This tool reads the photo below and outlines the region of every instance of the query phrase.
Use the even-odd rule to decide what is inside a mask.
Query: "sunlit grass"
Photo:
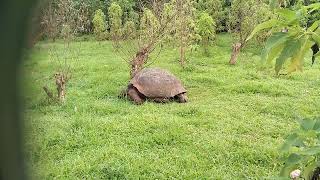
[[[309,57],[306,61],[305,72],[275,78],[273,69],[259,70],[260,63],[259,50],[252,45],[242,53],[236,66],[228,65],[231,50],[230,39],[227,35],[220,35],[215,46],[211,47],[209,57],[202,56],[202,49],[189,56],[187,68],[182,69],[178,62],[178,49],[166,48],[152,65],[170,70],[182,80],[187,89],[190,102],[186,104],[171,103],[167,104],[156,104],[148,102],[138,107],[125,100],[116,98],[120,89],[125,86],[129,79],[128,65],[115,53],[110,42],[74,42],[71,47],[81,48],[79,60],[70,62],[72,66],[72,78],[68,85],[67,100],[64,104],[49,103],[42,89],[43,84],[54,88],[53,74],[55,67],[48,55],[48,48],[55,45],[58,52],[63,46],[59,43],[42,42],[37,45],[23,66],[25,80],[23,84],[25,88],[26,145],[29,168],[34,170],[33,174],[34,178],[45,179],[106,179],[111,178],[126,179],[159,179],[170,178],[193,179],[255,179],[278,175],[280,162],[278,149],[288,131],[297,126],[295,117],[320,115],[320,67],[319,63],[311,67]]]

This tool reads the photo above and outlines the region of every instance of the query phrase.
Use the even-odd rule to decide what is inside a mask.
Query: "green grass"
[[[25,99],[26,139],[26,152],[30,170],[35,170],[31,173],[33,179],[163,179],[258,179],[277,175],[282,164],[278,150],[285,135],[297,125],[294,118],[320,115],[320,69],[319,62],[311,68],[310,59],[306,60],[305,71],[287,76],[275,77],[273,69],[259,70],[259,49],[252,46],[242,53],[236,66],[229,66],[231,38],[227,35],[219,35],[215,46],[210,49],[211,57],[204,57],[200,51],[190,55],[187,67],[183,70],[178,64],[178,50],[170,48],[165,49],[159,58],[151,65],[168,69],[182,80],[187,89],[190,102],[186,104],[171,103],[167,104],[157,104],[148,102],[140,106],[134,105],[128,101],[116,98],[120,89],[125,86],[129,79],[128,66],[113,50],[110,42],[74,42],[71,47],[80,48],[80,60],[70,62],[73,69],[72,78],[68,85],[67,100],[64,104],[49,103],[42,89],[43,85],[48,84],[53,89],[54,82],[52,77],[55,67],[48,54],[48,47],[55,46],[60,53],[63,49],[62,43],[43,42],[38,44],[23,65]]]

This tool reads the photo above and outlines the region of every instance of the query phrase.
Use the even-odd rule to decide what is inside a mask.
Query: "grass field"
[[[190,102],[186,104],[171,103],[167,104],[157,104],[148,102],[138,107],[127,101],[117,98],[119,91],[129,81],[128,66],[113,51],[111,43],[90,41],[72,43],[73,48],[79,48],[81,43],[80,60],[70,62],[74,72],[68,85],[67,100],[64,104],[49,103],[41,87],[47,83],[53,89],[54,82],[52,77],[55,67],[48,55],[48,47],[54,45],[62,53],[63,47],[61,43],[42,42],[38,44],[23,65],[25,101],[26,135],[26,152],[33,179],[202,179],[258,179],[278,175],[281,164],[280,155],[277,150],[283,141],[284,136],[297,126],[295,119],[299,117],[308,117],[320,114],[320,65],[318,61],[312,68],[308,57],[303,73],[295,73],[289,76],[275,77],[272,69],[259,70],[259,48],[250,47],[242,53],[236,66],[229,66],[231,38],[227,35],[220,35],[210,51],[211,57],[204,57],[200,50],[189,57],[188,66],[183,70],[178,64],[178,50],[170,48],[165,49],[156,62],[151,65],[168,69],[182,80],[187,89]]]

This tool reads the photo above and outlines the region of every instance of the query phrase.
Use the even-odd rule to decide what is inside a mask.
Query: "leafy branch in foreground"
[[[287,178],[290,176],[291,179],[304,179],[306,180],[319,179],[320,171],[320,117],[312,119],[304,119],[300,121],[300,128],[294,131],[286,138],[285,142],[281,148],[281,151],[286,154],[286,159],[283,167],[279,176]]]
[[[308,6],[303,6],[296,11],[288,9],[277,9],[276,11],[278,18],[269,20],[265,22],[258,25],[247,39],[248,42],[251,38],[255,35],[263,30],[270,29],[274,32],[271,37],[267,41],[265,47],[262,53],[262,59],[270,63],[275,60],[275,69],[277,76],[287,60],[290,60],[290,64],[288,68],[288,73],[295,72],[293,71],[299,70],[301,71],[303,66],[304,58],[309,49],[315,44],[320,45],[320,20],[316,20],[311,26],[307,28],[302,25],[303,18],[311,14],[312,12],[320,10],[320,3],[315,3]],[[319,53],[315,55],[315,56],[319,56]]]

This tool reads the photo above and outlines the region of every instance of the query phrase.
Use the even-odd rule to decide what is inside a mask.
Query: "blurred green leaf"
[[[254,35],[260,31],[262,31],[262,30],[271,28],[277,25],[279,25],[279,23],[281,23],[279,20],[275,19],[271,19],[271,20],[264,22],[256,26],[252,33],[251,34],[246,40],[247,41],[251,39]]]
[[[301,155],[299,155],[295,153],[291,154],[290,154],[286,162],[286,164],[290,165],[297,164],[302,160],[302,159]]]
[[[274,60],[280,53],[281,51],[282,53],[283,48],[284,50],[285,45],[284,43],[280,43],[282,44],[275,45],[269,52],[267,56],[268,56],[266,61],[269,63],[273,62],[271,61]]]
[[[296,12],[292,10],[286,9],[278,9],[277,12],[280,16],[281,17],[285,20],[286,24],[291,24],[293,22],[297,21],[298,19]]]
[[[319,117],[315,119],[315,123],[313,129],[313,130],[320,131],[320,117]]]
[[[287,60],[296,54],[296,53],[301,47],[301,41],[295,39],[291,39],[287,41],[286,40],[285,47],[282,51],[280,55],[276,60],[276,63],[275,68],[276,74],[278,74],[286,60]]]
[[[274,48],[276,48],[280,46],[285,43],[288,39],[288,33],[278,32],[279,33],[274,33],[267,41],[264,49],[262,53],[262,59],[265,60],[266,60],[269,55],[269,52]]]
[[[320,35],[316,34],[317,33],[313,33],[312,36],[313,41],[319,45],[320,45]]]
[[[298,138],[298,137],[297,133],[294,133],[292,134],[287,137],[285,142],[282,146],[280,150],[284,152],[285,152],[289,151],[292,146],[296,141]]]
[[[300,120],[300,125],[302,129],[308,131],[308,130],[312,130],[316,122],[314,119],[310,119],[309,118],[305,119],[301,121]]]
[[[296,55],[292,57],[291,62],[291,63],[288,68],[288,73],[291,73],[298,70],[301,71],[302,71],[304,58],[307,52],[309,51],[313,44],[308,37],[305,37],[304,40],[303,44],[300,50]]]
[[[312,24],[313,25],[309,27],[308,30],[309,31],[313,32],[314,31],[319,27],[320,21],[320,20],[316,21]]]
[[[280,176],[283,177],[289,177],[291,172],[299,167],[297,166],[299,165],[285,165],[282,169],[280,173]]]
[[[298,147],[305,147],[306,146],[302,139],[298,138],[291,144],[291,146]]]
[[[302,176],[306,179],[310,179],[311,175],[317,166],[317,163],[315,162],[311,162],[313,163],[308,164],[304,169],[302,173]]]
[[[316,147],[312,147],[307,149],[300,152],[298,153],[302,155],[307,155],[311,156],[315,155],[320,154],[320,146],[314,146]]]
[[[311,4],[307,6],[306,6],[303,8],[307,10],[312,9],[310,10],[311,12],[314,11],[320,9],[320,3],[315,3]]]

